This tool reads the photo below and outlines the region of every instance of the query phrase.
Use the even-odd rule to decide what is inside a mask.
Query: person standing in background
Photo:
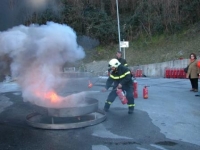
[[[189,91],[198,92],[198,79],[200,71],[200,70],[197,65],[197,61],[198,63],[197,59],[196,54],[192,53],[188,56],[190,56],[190,61],[188,65],[188,70],[186,74],[186,78],[190,78],[189,79],[191,83],[192,89]]]
[[[122,57],[122,52],[121,51],[117,51],[116,56],[116,58],[121,64],[122,65],[127,67],[128,66],[127,61],[123,58]]]

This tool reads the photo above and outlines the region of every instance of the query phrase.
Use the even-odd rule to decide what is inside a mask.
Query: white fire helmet
[[[117,68],[121,63],[116,59],[111,59],[109,62],[109,66],[110,68],[114,67]]]

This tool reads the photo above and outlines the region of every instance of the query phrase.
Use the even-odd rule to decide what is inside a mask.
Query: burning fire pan
[[[94,125],[99,123],[105,120],[106,116],[105,112],[98,109],[98,100],[91,98],[86,98],[85,101],[84,105],[81,105],[76,107],[56,108],[48,108],[39,106],[40,108],[44,108],[47,109],[47,114],[33,113],[30,114],[26,116],[26,121],[30,126],[38,128],[47,129],[68,129],[77,128]]]
[[[43,116],[40,114],[36,113],[32,113],[28,115],[27,114],[26,120],[27,124],[31,126],[36,128],[47,129],[68,129],[79,128],[83,127],[90,126],[103,122],[106,118],[106,115],[104,111],[100,110],[96,111],[98,112],[93,112],[93,113],[78,117],[57,117]]]
[[[61,117],[69,117],[80,116],[88,114],[94,112],[98,110],[98,100],[91,98],[86,98],[84,104],[74,107],[58,108],[46,108],[48,112],[48,116]]]

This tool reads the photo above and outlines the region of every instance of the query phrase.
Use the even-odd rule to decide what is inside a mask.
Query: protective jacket
[[[122,65],[127,67],[128,65],[125,59],[121,58],[117,58],[118,60]]]
[[[133,86],[132,75],[129,69],[121,64],[115,69],[117,70],[111,71],[111,72],[109,77],[106,83],[106,87],[104,88],[109,89],[113,83],[114,82],[113,90],[114,88],[115,90],[119,83],[122,85],[122,89],[124,87],[131,87]]]
[[[198,78],[198,74],[200,73],[200,68],[198,68],[197,63],[199,61],[195,60],[194,62],[190,62],[189,65],[187,74],[189,75],[191,79],[196,78]]]

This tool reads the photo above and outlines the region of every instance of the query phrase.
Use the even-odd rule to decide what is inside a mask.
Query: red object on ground
[[[134,98],[138,98],[138,86],[137,88],[138,85],[136,80],[134,80],[133,85],[133,92]]]
[[[137,69],[135,72],[135,77],[142,77],[142,69]]]
[[[131,71],[132,76],[135,77],[135,72],[133,71]]]
[[[180,69],[180,78],[184,78],[184,70],[182,69]]]
[[[186,73],[184,72],[184,68],[182,69],[183,71],[183,78],[186,78]]]
[[[123,104],[127,104],[128,102],[128,101],[123,91],[121,90],[123,89],[117,89],[116,92],[118,96],[122,103]]]
[[[170,78],[170,70],[171,69],[167,68],[165,70],[165,76],[166,78]]]
[[[139,77],[139,73],[138,68],[135,72],[135,77]]]
[[[176,68],[172,69],[174,70],[174,74],[173,78],[177,78],[177,69]]]
[[[174,78],[174,71],[172,67],[170,70],[170,78]]]
[[[142,77],[142,69],[140,69],[138,70],[139,74],[139,77]]]
[[[148,90],[147,86],[144,86],[143,91],[143,97],[144,99],[148,99]]]
[[[89,80],[88,87],[89,88],[91,88],[93,85]]]
[[[180,69],[177,69],[177,78],[180,78]]]

